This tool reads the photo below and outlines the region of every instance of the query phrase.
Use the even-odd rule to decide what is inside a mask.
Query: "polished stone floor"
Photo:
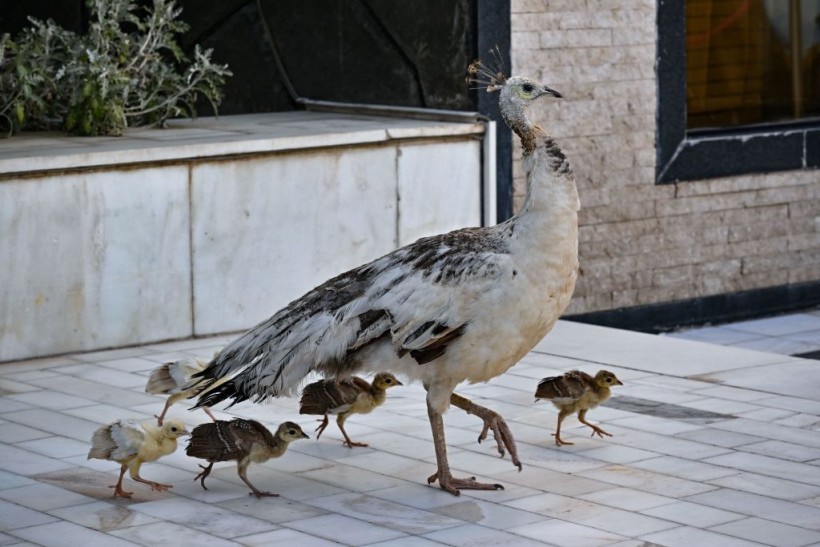
[[[143,392],[148,373],[161,362],[189,355],[209,356],[229,339],[224,336],[0,365],[0,545],[409,545],[596,545],[644,546],[820,545],[820,362],[789,355],[820,349],[820,311],[772,319],[657,336],[562,321],[518,366],[487,384],[464,386],[459,392],[504,414],[516,436],[524,469],[519,473],[506,458],[499,458],[493,441],[475,442],[482,423],[454,408],[445,417],[451,464],[457,475],[472,475],[505,485],[503,492],[465,492],[458,498],[425,483],[435,461],[422,390],[417,384],[390,390],[386,404],[370,415],[351,417],[347,428],[353,439],[371,444],[366,448],[345,448],[333,423],[319,440],[295,442],[283,457],[250,468],[249,477],[259,488],[280,493],[278,498],[252,499],[231,463],[216,464],[206,492],[193,479],[200,468],[183,450],[142,468],[144,478],[175,484],[163,494],[126,479],[126,488],[135,491],[132,500],[113,499],[109,487],[117,479],[117,463],[85,459],[93,430],[117,418],[149,419],[162,408],[163,399]],[[614,435],[595,439],[574,417],[565,422],[564,439],[576,443],[558,448],[551,439],[557,411],[549,404],[532,402],[537,380],[575,368],[591,372],[607,367],[625,382],[606,405],[590,412],[588,418]],[[314,418],[298,415],[297,400],[285,399],[262,405],[243,404],[217,415],[253,417],[271,426],[285,420],[297,421],[313,436]],[[192,425],[207,421],[207,415],[178,404],[170,413]]]

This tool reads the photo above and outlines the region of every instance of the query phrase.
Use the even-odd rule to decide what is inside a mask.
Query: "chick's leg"
[[[345,438],[344,445],[350,448],[355,446],[360,447],[366,447],[369,445],[367,443],[355,442],[350,439],[344,428],[344,423],[347,417],[347,414],[339,414],[336,421],[339,428]]]
[[[560,432],[562,421],[573,411],[564,409],[559,412],[557,422],[556,433],[551,435],[555,437],[555,442],[557,446],[568,445],[573,445],[574,443],[562,440],[560,436]]]
[[[202,408],[205,413],[215,422],[218,421],[217,419],[208,406],[203,406]]]
[[[250,487],[252,491],[249,495],[253,495],[258,499],[264,497],[278,497],[278,494],[269,492],[264,492],[259,490],[251,483],[247,477],[247,469],[250,463],[249,459],[244,460],[239,460],[237,467],[239,477]]]
[[[141,464],[141,461],[135,461],[128,465],[131,478],[136,481],[150,486],[152,490],[163,492],[173,487],[173,485],[161,483],[144,479],[139,476],[139,472]]]
[[[205,478],[209,475],[211,471],[213,466],[213,462],[210,462],[208,466],[198,465],[203,471],[198,474],[194,479],[194,481],[199,479],[204,490],[208,490],[204,483]]]
[[[428,400],[428,414],[431,425],[438,468],[437,472],[428,478],[428,485],[438,480],[440,487],[454,495],[459,496],[461,489],[494,490],[503,489],[503,486],[499,484],[483,483],[477,482],[474,477],[461,479],[454,478],[451,473],[446,450],[445,438],[443,426],[443,419],[441,413],[434,410]]]
[[[109,488],[114,488],[114,497],[120,496],[126,498],[131,498],[133,493],[128,491],[123,490],[122,485],[124,475],[128,467],[127,465],[122,465],[120,472],[119,479],[116,485],[112,486],[109,486]]]
[[[316,420],[320,422],[321,422],[319,426],[318,425],[315,431],[317,435],[317,441],[327,426],[329,422],[328,417],[325,413],[323,420]]]
[[[476,404],[462,396],[453,393],[450,398],[450,403],[455,406],[464,410],[469,414],[476,415],[484,421],[484,426],[482,431],[478,438],[479,444],[486,438],[489,430],[492,430],[496,441],[499,454],[503,457],[505,453],[505,447],[510,454],[512,462],[521,471],[522,465],[518,457],[516,444],[513,436],[508,426],[502,416],[496,412],[485,407]]]
[[[593,432],[591,436],[597,435],[602,438],[606,435],[611,437],[612,435],[601,428],[593,424],[586,421],[585,417],[587,410],[585,409],[579,412],[578,417],[579,421],[584,424],[592,428]]]
[[[163,425],[164,418],[169,409],[173,403],[173,402],[170,396],[167,400],[161,413],[159,416],[155,416],[160,427]]]

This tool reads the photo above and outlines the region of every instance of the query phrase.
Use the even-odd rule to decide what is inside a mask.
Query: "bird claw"
[[[562,440],[558,434],[552,434],[550,435],[555,437],[555,442],[557,446],[569,445],[573,445],[575,443]]]
[[[248,494],[250,496],[254,496],[258,499],[261,499],[263,497],[279,497],[279,494],[268,492],[257,491],[253,491]]]
[[[490,430],[492,430],[497,446],[497,450],[502,458],[505,454],[505,448],[509,453],[513,464],[521,471],[523,467],[518,457],[516,444],[513,436],[506,422],[502,416],[496,412],[478,405],[472,404],[473,408],[467,411],[481,418],[484,422],[484,426],[478,438],[479,443],[486,439]]]
[[[131,499],[133,496],[133,492],[123,490],[122,488],[117,485],[111,485],[108,487],[114,489],[114,498],[121,497]]]
[[[612,437],[613,435],[596,426],[591,426],[593,429],[593,433],[592,431],[591,437],[593,437],[597,434],[598,436],[602,438],[606,436]]]
[[[478,482],[475,477],[463,478],[455,478],[448,474],[442,478],[438,471],[426,479],[430,485],[438,480],[441,488],[456,496],[460,496],[460,490],[466,489],[481,490],[504,490],[503,485],[495,483],[486,483]]]
[[[343,445],[349,447],[347,448],[360,447],[367,447],[370,445],[367,443],[351,441],[343,441]]]
[[[156,482],[150,482],[148,483],[152,490],[163,492],[169,489],[169,488],[173,488],[173,485],[160,483]]]

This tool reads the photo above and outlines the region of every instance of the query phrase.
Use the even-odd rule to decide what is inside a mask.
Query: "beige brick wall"
[[[652,0],[512,0],[512,72],[537,78],[564,94],[564,100],[543,100],[530,110],[530,116],[548,132],[556,137],[573,164],[581,200],[580,227],[581,276],[567,314],[571,314],[670,301],[820,279],[820,170],[796,171],[655,185],[656,93],[656,2]],[[519,148],[514,149],[515,207],[523,200],[524,184]]]

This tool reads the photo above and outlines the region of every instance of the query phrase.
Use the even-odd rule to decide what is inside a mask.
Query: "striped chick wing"
[[[310,372],[319,372],[329,377],[345,377],[363,367],[359,352],[369,345],[386,341],[394,346],[397,359],[408,354],[420,364],[428,363],[445,354],[448,345],[466,332],[471,321],[483,312],[474,303],[482,297],[497,290],[499,277],[514,275],[514,264],[503,241],[489,237],[478,228],[469,228],[446,234],[425,238],[332,279],[310,291],[226,346],[204,371],[195,375],[202,386],[197,406],[210,406],[230,398],[234,404],[249,399],[260,401],[272,396],[293,395]]]
[[[354,377],[340,380],[326,379],[315,382],[305,387],[300,400],[300,414],[307,414],[318,415],[343,413],[350,409],[362,393],[370,389],[370,384],[358,377]]]
[[[589,374],[577,370],[570,371],[560,376],[548,377],[541,380],[538,384],[535,394],[536,399],[546,399],[551,401],[556,404],[561,405],[571,404],[579,400],[586,394],[592,391],[593,378]]]
[[[255,443],[273,443],[273,436],[262,424],[256,421],[237,418],[230,421],[218,421],[199,425],[193,429],[186,451],[187,455],[213,462],[237,460],[249,455]]]
[[[154,369],[151,373],[145,389],[146,392],[154,394],[174,394],[179,393],[185,390],[193,375],[203,370],[209,362],[203,359],[190,357],[171,362],[165,363]]]
[[[95,431],[92,437],[92,447],[89,452],[88,459],[93,458],[120,461],[136,456],[146,441],[146,431],[143,425],[137,420],[119,420],[101,427]]]

